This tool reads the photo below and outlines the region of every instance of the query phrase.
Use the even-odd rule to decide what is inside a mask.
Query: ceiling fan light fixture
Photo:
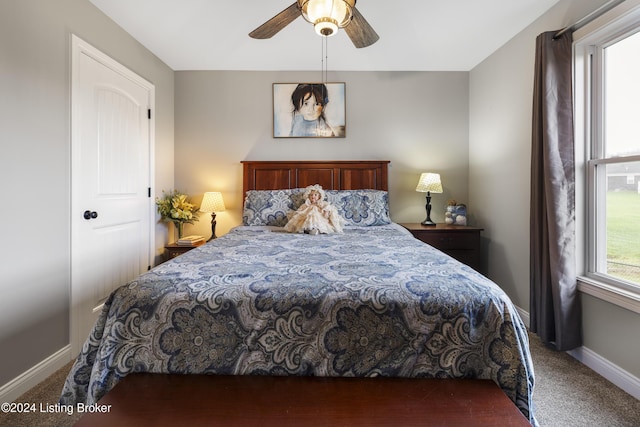
[[[314,25],[316,33],[322,36],[330,36],[336,33],[339,28],[343,28],[350,23],[353,15],[353,8],[355,5],[355,0],[297,0],[303,16],[306,20]]]
[[[326,18],[321,18],[314,23],[315,30],[318,35],[328,37],[334,35],[338,30],[338,26],[334,19],[324,17]]]
[[[370,46],[379,40],[379,36],[355,6],[357,0],[296,0],[288,7],[249,33],[250,37],[256,39],[269,39],[302,15],[305,20],[313,25],[316,32],[325,38],[337,33],[339,29],[343,28],[346,35],[357,49]]]

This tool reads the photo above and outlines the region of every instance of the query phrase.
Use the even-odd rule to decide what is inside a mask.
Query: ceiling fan
[[[342,27],[357,49],[369,46],[376,42],[380,37],[355,7],[356,0],[298,0],[251,32],[249,36],[256,39],[269,39],[301,15],[309,22],[313,24],[316,31],[319,35],[326,37],[336,34]]]

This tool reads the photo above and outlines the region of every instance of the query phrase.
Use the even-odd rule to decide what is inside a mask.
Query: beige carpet
[[[530,335],[530,344],[534,365],[536,380],[533,399],[536,417],[541,427],[552,426],[609,427],[621,426],[640,427],[640,401],[625,392],[566,353],[553,351],[545,347],[536,335]]]
[[[77,413],[70,416],[65,413],[40,413],[39,409],[41,402],[44,407],[47,403],[52,404],[57,403],[66,377],[72,366],[72,361],[67,366],[63,367],[40,384],[18,398],[15,402],[28,403],[34,403],[38,412],[32,413],[0,413],[0,426],[23,427],[58,427],[71,426],[81,417]]]
[[[609,382],[565,353],[559,353],[545,347],[536,336],[531,336],[531,351],[533,356],[536,379],[536,386],[534,394],[535,413],[541,427],[596,426],[610,427],[621,426],[640,427],[640,401],[634,398]],[[71,426],[79,419],[78,413],[70,416],[65,413],[0,414],[0,426],[23,427],[39,427]],[[66,375],[71,368],[70,364],[19,398],[16,402],[44,403],[56,404]]]

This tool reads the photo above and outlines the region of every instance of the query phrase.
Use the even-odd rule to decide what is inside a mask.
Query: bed
[[[114,291],[106,301],[104,309],[67,378],[60,398],[60,404],[95,403],[128,374],[138,372],[229,375],[384,376],[426,378],[478,378],[494,380],[533,425],[532,397],[534,378],[526,328],[509,298],[497,285],[467,266],[416,239],[388,218],[387,161],[339,162],[243,162],[244,192],[243,224],[227,234],[156,267]],[[301,203],[304,186],[320,183],[347,223],[343,233],[314,235],[285,233],[286,213]]]

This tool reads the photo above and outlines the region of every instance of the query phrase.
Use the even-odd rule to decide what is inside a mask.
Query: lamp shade
[[[204,212],[220,212],[225,210],[225,207],[221,192],[205,192],[199,211]]]
[[[330,36],[338,32],[338,28],[342,28],[351,22],[352,15],[352,11],[355,1],[351,0],[299,0],[298,2],[301,8],[303,16],[307,21],[313,24],[317,33],[322,36]]]
[[[442,183],[441,182],[440,175],[436,173],[422,173],[416,188],[417,192],[443,193]]]

